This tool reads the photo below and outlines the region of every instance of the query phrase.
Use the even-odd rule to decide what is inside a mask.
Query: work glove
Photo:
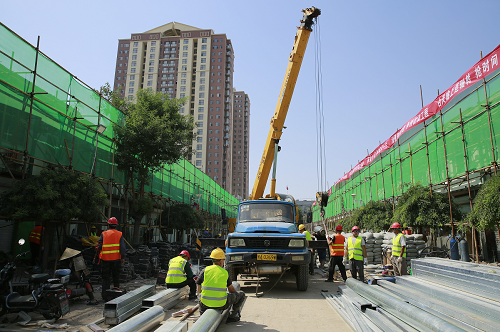
[[[368,265],[368,259],[366,258],[364,258],[364,264],[365,266]]]
[[[398,257],[397,260],[398,263],[401,263],[402,261],[402,257]]]

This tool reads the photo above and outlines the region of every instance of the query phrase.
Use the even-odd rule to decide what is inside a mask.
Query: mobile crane
[[[296,34],[294,43],[274,114],[271,120],[271,125],[250,199],[239,204],[235,232],[228,234],[226,250],[226,268],[232,280],[236,280],[238,274],[254,275],[259,276],[277,274],[292,273],[296,275],[297,289],[304,291],[308,289],[308,265],[311,260],[305,235],[298,233],[297,225],[298,221],[298,211],[293,196],[285,194],[279,194],[275,193],[276,181],[276,165],[279,148],[278,144],[284,128],[284,123],[305,52],[314,21],[321,13],[319,9],[312,7],[302,10],[303,18]],[[263,196],[271,168],[274,163],[273,169],[270,194]]]

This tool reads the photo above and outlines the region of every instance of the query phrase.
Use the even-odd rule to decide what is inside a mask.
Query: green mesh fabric
[[[425,126],[422,124],[405,133],[391,149],[383,153],[368,166],[353,175],[349,180],[339,183],[333,188],[325,214],[330,223],[348,213],[372,200],[383,200],[392,201],[407,190],[413,184],[419,183],[446,192],[449,178],[451,190],[467,190],[466,176],[468,171],[471,181],[479,181],[481,174],[499,160],[500,150],[500,105],[500,71],[498,70],[487,76],[485,84],[476,84],[456,97],[443,112],[426,121]],[[321,220],[319,207],[313,206],[313,221]],[[485,105],[490,105],[489,110]]]
[[[125,184],[125,174],[119,171],[113,161],[115,145],[113,141],[114,133],[113,126],[122,124],[124,114],[101,97],[98,92],[88,87],[42,53],[37,53],[35,48],[16,35],[0,23],[0,148],[16,151],[20,156],[27,149],[28,157],[37,161],[39,165],[51,164],[67,166],[71,164],[74,169],[89,174],[93,173],[101,179],[119,184]],[[231,205],[237,205],[239,201],[188,161],[181,160],[172,165],[165,165],[162,170],[152,175],[150,183],[144,190],[158,196],[179,202],[191,204],[193,199],[198,200],[201,210],[220,215],[221,208]],[[106,129],[103,134],[96,133],[97,125],[104,125]],[[228,217],[236,217],[236,212],[231,209],[226,209]],[[29,96],[35,81],[34,98]],[[36,78],[33,74],[36,62]]]

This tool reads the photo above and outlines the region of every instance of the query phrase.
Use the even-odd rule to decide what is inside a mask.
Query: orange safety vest
[[[31,242],[38,244],[40,244],[41,240],[42,233],[44,229],[42,226],[36,226],[30,233],[28,241]]]
[[[99,258],[105,261],[112,261],[121,259],[120,248],[120,240],[122,236],[122,232],[118,231],[114,229],[110,229],[102,233],[103,239],[102,249],[100,253]]]
[[[336,234],[335,237],[335,241],[331,244],[330,245],[330,252],[331,256],[344,256],[344,248],[345,238],[344,236],[340,234]]]

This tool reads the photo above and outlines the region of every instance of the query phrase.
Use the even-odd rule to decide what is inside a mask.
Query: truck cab
[[[308,244],[304,235],[299,233],[296,223],[296,209],[293,201],[269,199],[252,200],[239,203],[236,227],[234,232],[228,235],[226,251],[226,268],[232,280],[236,280],[239,274],[255,276],[280,275],[287,273],[295,274],[298,289],[305,291],[308,285],[308,265],[310,261],[310,255],[307,248]]]

